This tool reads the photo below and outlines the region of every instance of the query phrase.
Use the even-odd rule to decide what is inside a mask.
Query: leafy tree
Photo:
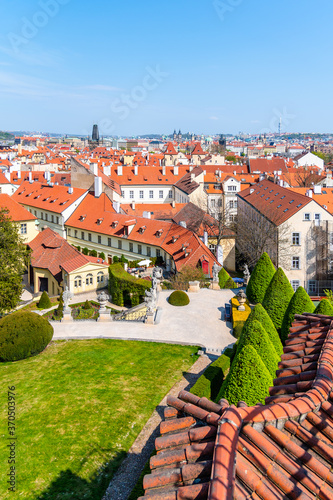
[[[252,310],[250,314],[243,327],[244,331],[249,328],[251,323],[255,320],[259,321],[265,330],[270,340],[274,347],[276,352],[279,357],[283,354],[283,349],[282,344],[276,329],[271,319],[266,311],[262,305],[263,304],[257,304]]]
[[[0,315],[14,308],[19,302],[22,291],[22,277],[25,271],[28,260],[29,252],[23,242],[19,233],[19,225],[11,220],[8,214],[8,209],[0,209]]]
[[[321,314],[331,316],[333,316],[333,307],[331,303],[328,299],[322,299],[317,306],[314,312],[316,314]]]
[[[171,278],[171,282],[174,289],[177,290],[183,289],[187,289],[189,285],[189,281],[202,281],[206,280],[205,274],[201,268],[189,265],[186,265],[182,267],[181,271]]]
[[[280,359],[275,350],[273,345],[268,336],[268,335],[259,321],[253,320],[246,327],[244,326],[241,336],[239,340],[237,352],[241,352],[242,348],[247,345],[251,345],[256,350],[273,378],[275,378],[278,363]],[[236,361],[237,359],[237,353],[236,355]]]
[[[266,310],[279,334],[280,335],[283,320],[284,316],[294,292],[292,287],[282,268],[278,268],[273,277],[267,289],[262,305]]]
[[[51,308],[52,305],[48,295],[46,291],[43,291],[37,306],[40,309],[47,309]]]
[[[283,343],[288,337],[289,333],[289,329],[294,319],[294,314],[301,314],[305,312],[314,313],[315,307],[309,296],[303,287],[299,286],[290,301],[287,309],[283,319],[281,331],[281,339]]]
[[[275,269],[273,264],[268,254],[264,252],[259,259],[253,270],[248,284],[246,289],[246,293],[249,301],[252,303],[262,303],[263,300],[268,287],[275,273]]]
[[[230,372],[220,391],[218,398],[226,398],[230,404],[236,404],[240,401],[244,401],[250,406],[254,405],[259,402],[264,403],[266,398],[269,394],[269,388],[272,384],[272,378],[261,358],[255,349],[250,345],[246,345],[240,352],[233,364]]]

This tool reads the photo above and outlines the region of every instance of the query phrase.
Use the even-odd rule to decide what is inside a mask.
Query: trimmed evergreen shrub
[[[36,306],[40,309],[48,309],[52,307],[52,305],[48,295],[46,291],[43,291],[39,301]]]
[[[322,299],[319,303],[315,309],[314,313],[317,314],[321,314],[331,316],[333,316],[333,307],[331,303],[328,299]]]
[[[94,249],[89,251],[89,256],[97,257],[97,251]]]
[[[244,325],[242,334],[239,340],[235,362],[237,361],[237,358],[244,346],[251,345],[258,353],[272,377],[275,378],[278,367],[278,363],[280,359],[275,350],[275,349],[261,323],[256,320],[252,320],[248,325],[246,329]]]
[[[290,301],[294,293],[293,289],[288,279],[282,269],[278,268],[273,277],[268,287],[262,304],[270,317],[280,336],[283,319]]]
[[[264,252],[258,261],[253,270],[248,284],[246,290],[247,297],[250,302],[255,304],[260,303],[264,300],[265,294],[270,283],[275,273],[275,269],[273,264],[268,254]]]
[[[237,405],[238,401],[244,401],[250,406],[254,405],[258,402],[265,403],[265,399],[269,394],[269,388],[272,384],[272,378],[261,358],[251,344],[243,347],[239,354],[235,360],[227,377],[223,384],[216,400],[223,398],[227,399],[229,403]]]
[[[244,325],[244,329],[249,328],[249,323],[255,320],[259,321],[265,330],[277,353],[279,357],[283,354],[283,347],[280,339],[276,329],[271,319],[266,311],[261,304],[257,304],[252,310],[249,316]]]
[[[218,359],[209,365],[190,390],[190,392],[200,397],[205,397],[209,399],[214,400],[217,396],[221,387],[223,381],[230,368],[230,359],[226,354],[222,354]]]
[[[89,301],[87,299],[82,307],[82,309],[87,310],[93,309],[92,308],[92,307]]]
[[[82,248],[82,252],[84,255],[88,255],[89,253],[89,249],[87,247],[83,247],[85,248]]]
[[[177,290],[173,292],[172,292],[168,299],[169,304],[176,306],[185,306],[189,304],[190,300],[186,292],[185,292],[181,290]]]
[[[100,252],[99,254],[99,258],[100,258],[105,261],[106,260],[105,253],[104,252]]]
[[[223,268],[219,271],[218,275],[219,281],[219,285],[221,289],[224,288],[226,283],[230,277],[230,276],[224,268]]]
[[[35,313],[26,311],[19,311],[6,316],[0,319],[0,361],[17,361],[40,353],[49,343],[52,339],[53,335],[53,328],[47,320]]]
[[[124,296],[128,297],[133,307],[143,301],[145,290],[151,288],[151,283],[152,282],[137,278],[124,270],[121,263],[117,263],[109,266],[109,292],[112,297],[113,303],[120,306],[124,306]]]
[[[232,289],[237,288],[237,284],[235,283],[231,277],[229,277],[225,284],[224,288],[227,289]]]
[[[314,313],[315,307],[309,296],[302,286],[299,286],[290,301],[287,309],[283,319],[281,330],[281,339],[283,343],[288,337],[289,333],[289,329],[294,319],[294,314],[301,314],[305,312]]]

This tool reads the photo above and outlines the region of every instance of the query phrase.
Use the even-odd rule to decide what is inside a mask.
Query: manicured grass
[[[151,343],[95,339],[97,340],[55,341],[42,353],[35,357],[13,363],[0,363],[0,375],[3,389],[0,396],[1,414],[0,455],[3,466],[0,470],[0,497],[4,500],[19,498],[26,500],[70,500],[77,499],[98,500],[102,498],[112,476],[152,412],[167,392],[196,359],[197,347]],[[14,494],[8,491],[6,484],[8,470],[7,457],[7,386],[16,386],[16,431],[17,441],[16,456],[17,490]]]
[[[30,311],[33,310],[39,310],[37,306],[37,305],[39,301],[39,297],[37,300],[25,306],[20,309],[21,311],[24,310],[24,311],[26,310]],[[59,302],[58,297],[50,297],[50,299],[52,306],[55,306],[59,304]]]

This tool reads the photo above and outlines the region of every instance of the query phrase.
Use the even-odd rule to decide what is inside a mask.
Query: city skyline
[[[97,123],[101,134],[124,136],[171,133],[174,128],[210,135],[222,132],[237,134],[241,131],[251,134],[277,132],[280,118],[282,132],[308,132],[329,133],[332,106],[328,99],[331,71],[327,57],[332,45],[329,35],[329,21],[333,8],[329,1],[322,1],[319,9],[311,0],[291,3],[283,0],[276,6],[259,1],[229,0],[193,3],[186,0],[179,4],[172,0],[166,7],[149,0],[142,6],[130,1],[126,6],[100,1],[97,9],[94,4],[79,5],[73,0],[45,0],[26,2],[18,0],[15,9],[4,10],[0,46],[1,129],[51,131],[58,133],[90,135],[92,124]]]

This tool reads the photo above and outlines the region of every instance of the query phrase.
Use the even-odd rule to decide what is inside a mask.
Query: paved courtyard
[[[176,307],[169,304],[167,300],[171,292],[166,290],[159,293],[158,305],[162,310],[160,321],[158,325],[147,325],[142,323],[128,322],[91,322],[53,323],[54,329],[54,339],[97,338],[105,338],[154,341],[172,343],[199,345],[208,349],[223,349],[235,342],[235,338],[231,335],[231,324],[224,321],[224,304],[229,301],[234,294],[231,290],[214,290],[202,289],[197,293],[189,293],[190,305],[183,307]]]

